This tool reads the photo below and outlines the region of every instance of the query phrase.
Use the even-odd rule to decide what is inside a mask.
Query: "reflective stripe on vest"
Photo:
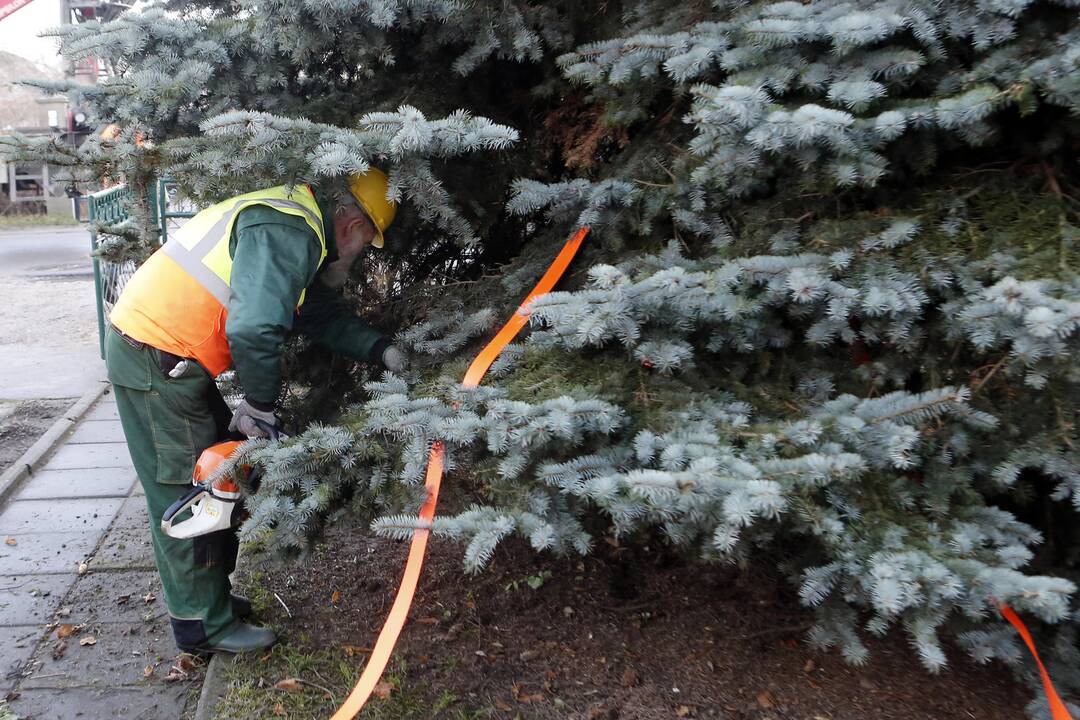
[[[205,209],[192,218],[161,248],[148,259],[129,280],[110,315],[111,322],[124,334],[161,350],[197,360],[214,376],[231,366],[232,359],[225,332],[228,304],[232,294],[230,285],[232,264],[229,248],[233,227],[240,211],[254,205],[265,205],[281,212],[303,218],[319,239],[321,251],[317,267],[322,265],[327,255],[322,214],[309,187],[300,185],[289,192],[285,185],[235,197]],[[299,309],[307,292],[302,290],[295,303]]]

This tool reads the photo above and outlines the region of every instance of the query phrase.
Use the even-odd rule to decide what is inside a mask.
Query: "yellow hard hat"
[[[366,173],[358,175],[351,175],[348,179],[348,186],[351,194],[360,205],[376,227],[376,235],[371,244],[377,248],[382,248],[384,244],[384,232],[393,221],[396,214],[397,204],[387,199],[388,179],[385,173],[374,167],[370,167]]]

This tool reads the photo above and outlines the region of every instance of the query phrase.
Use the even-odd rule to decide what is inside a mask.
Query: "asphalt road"
[[[99,353],[92,268],[86,227],[49,227],[0,231],[0,303],[5,309],[0,315],[0,416],[15,403],[60,398],[78,398],[104,376],[104,366]]]
[[[92,266],[89,255],[89,241],[86,227],[75,227],[37,228],[0,231],[0,276],[15,276],[40,278],[53,277],[92,277]]]

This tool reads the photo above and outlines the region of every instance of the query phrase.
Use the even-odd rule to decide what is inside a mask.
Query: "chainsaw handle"
[[[173,519],[196,501],[207,489],[205,485],[201,483],[194,486],[183,496],[171,504],[166,510],[161,519],[161,528],[167,535],[172,528]]]

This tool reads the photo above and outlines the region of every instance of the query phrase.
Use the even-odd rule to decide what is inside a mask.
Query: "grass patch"
[[[82,224],[74,218],[68,215],[19,214],[17,215],[0,215],[0,230],[63,226],[77,226]]]
[[[356,657],[350,657],[343,647],[306,652],[300,642],[279,644],[266,653],[237,656],[225,666],[226,693],[215,708],[213,717],[232,720],[281,717],[296,718],[326,718],[332,715],[351,691],[363,668]],[[357,717],[361,720],[418,720],[437,717],[449,720],[476,720],[489,717],[488,710],[460,707],[458,698],[448,692],[437,694],[424,685],[413,685],[407,679],[407,669],[403,663],[398,663],[387,670],[382,679],[393,687],[386,698],[373,697]],[[286,689],[276,687],[282,680],[297,680],[283,684]]]

